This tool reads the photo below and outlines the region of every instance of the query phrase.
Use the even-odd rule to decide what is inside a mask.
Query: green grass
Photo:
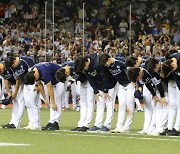
[[[57,153],[60,154],[107,154],[142,154],[176,154],[180,154],[179,144],[180,146],[180,137],[155,137],[144,135],[136,135],[136,132],[142,128],[143,122],[143,113],[135,113],[135,117],[132,125],[130,134],[102,134],[98,133],[94,134],[90,133],[75,132],[71,132],[70,129],[76,127],[77,123],[79,119],[79,112],[75,111],[63,111],[61,118],[60,127],[61,131],[34,131],[19,129],[14,130],[8,129],[4,129],[0,128],[0,142],[13,143],[30,144],[30,146],[0,146],[0,153],[3,154],[9,153],[7,154],[44,154],[48,153],[53,154]],[[12,109],[8,108],[4,110],[0,110],[0,126],[9,122],[11,114],[11,110]],[[49,110],[44,107],[41,111],[41,115],[42,127],[46,124],[49,118]],[[26,126],[28,121],[27,118],[27,112],[25,111],[24,115],[22,120],[21,127]],[[114,128],[116,124],[117,118],[117,113],[116,111],[113,119],[112,128]],[[92,123],[94,123],[94,118]]]

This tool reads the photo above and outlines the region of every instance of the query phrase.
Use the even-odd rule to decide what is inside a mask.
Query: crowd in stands
[[[55,29],[54,43],[53,45],[52,32],[52,1],[47,1],[47,35],[45,38],[45,14],[44,0],[26,0],[24,1],[18,0],[12,1],[3,1],[0,3],[6,5],[4,16],[1,16],[0,21],[0,56],[2,61],[8,56],[8,53],[13,52],[32,57],[36,62],[51,61],[58,58],[57,63],[62,63],[67,60],[74,60],[77,56],[82,55],[83,45],[83,40],[82,31],[83,27],[82,22],[82,6],[85,1],[85,37],[84,48],[85,54],[96,52],[96,53],[107,52],[114,57],[117,56],[121,56],[126,57],[130,54],[136,56],[142,55],[164,56],[165,53],[171,49],[179,50],[180,40],[180,2],[176,1],[147,1],[143,2],[139,1],[96,0],[55,0]],[[132,14],[131,18],[132,28],[130,33],[129,14],[130,14],[129,7],[130,2],[132,6]],[[131,35],[131,52],[129,46],[129,38]]]

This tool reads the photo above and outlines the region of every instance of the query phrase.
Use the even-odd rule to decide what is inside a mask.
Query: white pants
[[[1,79],[2,84],[0,84],[0,100],[4,99],[5,87],[4,83],[4,79],[0,76],[0,81]],[[1,104],[1,108],[3,109],[7,106],[6,105]]]
[[[165,92],[165,96],[167,104],[167,106],[164,107],[158,102],[155,107],[155,113],[156,117],[155,115],[156,119],[155,117],[156,121],[155,119],[156,127],[156,131],[159,132],[163,132],[164,129],[167,128],[168,115],[168,94],[169,93]],[[159,97],[157,98],[161,98],[160,95],[159,91],[156,91],[156,95]]]
[[[38,129],[39,127],[39,130],[41,126],[40,123],[40,113],[39,102],[40,94],[39,94],[35,91],[34,90],[35,85],[22,85],[19,92],[20,93],[24,94],[19,96],[21,97],[19,97],[18,101],[23,101],[23,99],[27,108],[28,118],[29,118],[29,122],[28,126],[34,127]]]
[[[23,97],[23,93],[22,92],[18,92],[16,99],[12,101],[13,105],[12,110],[12,114],[10,122],[10,124],[14,124],[16,127],[16,128],[20,127],[20,123],[23,115],[25,104]],[[15,87],[13,86],[11,86],[12,90],[13,93]],[[21,90],[21,87],[20,88]]]
[[[169,80],[168,86],[168,90],[169,102],[169,106],[168,121],[168,129],[171,130],[173,129],[173,126],[178,132],[180,129],[180,91],[177,86],[175,82],[171,80],[170,82]],[[175,125],[174,126],[175,117],[176,119]]]
[[[143,87],[143,93],[144,109],[144,122],[143,129],[145,132],[149,132],[150,130],[150,132],[155,130],[155,108],[154,103],[152,99],[152,95],[145,85]]]
[[[125,87],[121,85],[119,85],[118,96],[119,103],[118,120],[116,125],[116,129],[120,130],[121,129],[129,131],[127,130],[129,130],[132,123],[132,122],[134,115],[134,103],[135,99],[134,97],[135,87],[133,83],[130,83]],[[127,118],[126,116],[126,107],[128,111]],[[126,121],[125,122],[125,117],[126,117]]]
[[[61,114],[62,112],[62,99],[64,88],[64,83],[58,82],[60,83],[58,83],[54,86],[53,87],[55,102],[58,108],[56,111],[53,110],[51,104],[50,105],[50,116],[49,123],[53,123],[55,122],[59,123]]]
[[[140,110],[138,109],[142,110],[143,109],[139,100],[140,99],[135,98],[135,102],[137,106],[136,107],[137,110]]]
[[[97,108],[95,122],[94,126],[96,126],[100,128],[102,127],[102,122],[104,117],[104,113],[105,107],[106,105],[106,110],[107,110],[106,114],[106,118],[104,124],[105,127],[110,128],[111,126],[112,121],[113,117],[114,109],[115,95],[116,97],[115,93],[114,88],[110,89],[109,88],[108,92],[110,99],[106,100],[104,97],[104,92],[100,91],[98,92],[100,92],[100,96],[98,101],[97,102]]]
[[[91,123],[93,117],[94,105],[95,99],[95,95],[93,89],[90,85],[88,81],[87,83],[81,83],[80,86],[80,120],[78,122],[78,127],[83,127],[81,126],[89,127]]]

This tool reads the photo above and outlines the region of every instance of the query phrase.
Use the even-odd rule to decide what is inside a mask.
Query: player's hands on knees
[[[13,95],[11,93],[7,93],[8,97],[11,97]]]
[[[54,103],[52,103],[52,109],[55,111],[57,111],[58,108],[56,104]]]
[[[45,102],[45,104],[49,107],[50,102],[49,101],[46,97]]]
[[[35,85],[34,92],[35,90],[38,94],[40,92],[39,88],[36,86]]]
[[[104,96],[105,100],[110,100],[111,97],[110,97],[108,93],[104,93]]]
[[[155,95],[156,96],[153,96],[154,103],[155,105],[159,102],[159,98]]]
[[[101,93],[97,93],[95,96],[96,103],[99,99],[100,95],[100,94]]]
[[[166,98],[164,97],[162,97],[159,102],[161,102],[159,103],[163,106],[167,106]]]
[[[15,100],[17,96],[17,92],[14,91],[12,94],[12,99]]]

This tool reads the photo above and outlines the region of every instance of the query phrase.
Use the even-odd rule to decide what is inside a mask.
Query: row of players
[[[80,119],[77,127],[71,130],[77,131],[100,132],[109,132],[110,129],[114,111],[114,103],[117,94],[119,102],[118,119],[115,130],[110,131],[114,133],[128,133],[133,120],[134,112],[134,101],[135,97],[143,100],[144,104],[144,123],[143,130],[138,132],[139,134],[164,135],[179,135],[180,125],[180,102],[178,98],[180,93],[179,91],[180,87],[180,75],[179,71],[180,53],[176,53],[169,55],[165,58],[147,58],[143,64],[141,56],[140,58],[130,57],[126,59],[120,58],[114,58],[106,53],[100,55],[92,54],[77,58],[74,62],[67,62],[61,66],[53,63],[40,63],[35,65],[31,59],[24,57],[11,56],[7,58],[5,64],[0,64],[0,71],[5,80],[6,89],[8,96],[12,96],[13,102],[12,118],[10,123],[6,125],[13,125],[16,129],[19,125],[22,116],[24,105],[25,104],[27,108],[29,123],[26,129],[41,129],[39,114],[40,114],[39,106],[37,102],[39,95],[39,90],[46,104],[50,105],[50,118],[47,125],[42,128],[44,130],[58,130],[62,107],[62,98],[64,89],[66,89],[68,80],[73,79],[80,82]],[[94,127],[89,128],[93,116],[94,102],[97,101],[97,109]],[[106,105],[107,113],[105,121],[103,124],[104,110]],[[9,87],[10,83],[14,90],[11,93]],[[45,93],[44,87],[47,87],[48,97]],[[176,119],[175,126],[174,124],[175,118]]]

